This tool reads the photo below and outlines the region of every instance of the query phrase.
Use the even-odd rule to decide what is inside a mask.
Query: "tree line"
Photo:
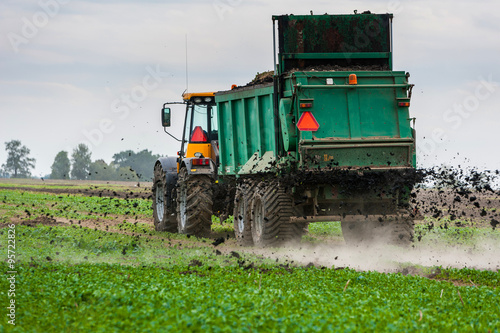
[[[113,155],[112,161],[108,164],[104,160],[100,159],[92,161],[91,152],[88,146],[84,144],[80,144],[72,150],[71,157],[67,151],[61,151],[57,154],[51,167],[51,173],[45,178],[57,179],[98,180],[125,181],[151,181],[153,176],[153,168],[155,161],[160,157],[145,149],[137,153],[131,150],[122,151]],[[5,143],[6,149],[8,155],[6,163],[2,164],[2,169],[0,169],[0,177],[23,178],[31,178],[31,171],[35,166],[36,159],[30,157],[30,150],[18,140],[13,140]]]

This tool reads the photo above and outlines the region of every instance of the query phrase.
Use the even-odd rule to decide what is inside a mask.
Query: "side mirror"
[[[170,108],[163,108],[162,111],[161,119],[162,121],[162,126],[165,127],[170,127],[171,114],[169,113],[171,112]]]

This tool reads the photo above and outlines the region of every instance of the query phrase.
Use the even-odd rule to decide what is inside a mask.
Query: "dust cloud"
[[[304,266],[312,264],[317,267],[337,268],[346,267],[361,271],[400,272],[409,265],[418,265],[427,267],[460,268],[470,268],[482,270],[491,270],[495,271],[500,269],[500,244],[494,244],[492,241],[473,246],[458,245],[454,246],[448,246],[432,244],[418,244],[405,248],[396,246],[380,244],[373,244],[369,246],[348,246],[344,244],[337,244],[333,245],[323,244],[315,246],[287,246],[280,249],[249,249],[245,251],[290,264]]]

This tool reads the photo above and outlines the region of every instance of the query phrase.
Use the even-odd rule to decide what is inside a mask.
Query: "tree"
[[[68,157],[68,152],[64,151],[60,151],[56,156],[54,161],[51,167],[51,171],[50,178],[53,179],[69,179],[70,177],[70,161]]]
[[[88,147],[84,144],[80,144],[73,150],[72,157],[72,165],[71,176],[73,179],[84,180],[88,178],[90,170],[91,158],[91,153]]]
[[[13,140],[5,143],[8,156],[6,163],[2,165],[4,172],[11,173],[11,177],[16,178],[27,178],[31,176],[31,172],[30,169],[34,168],[36,160],[29,157],[30,151],[26,146],[23,146],[19,140]]]
[[[126,167],[132,169],[136,173],[140,180],[145,181],[151,181],[153,176],[154,163],[159,157],[159,155],[152,154],[152,152],[146,149],[136,153],[131,150],[123,151],[113,155],[113,163],[120,167]]]
[[[9,174],[3,170],[1,168],[0,170],[0,178],[9,178]]]

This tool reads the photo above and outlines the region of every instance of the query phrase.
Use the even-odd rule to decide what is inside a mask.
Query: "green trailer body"
[[[299,169],[335,168],[394,169],[415,168],[415,134],[411,126],[409,107],[412,85],[408,83],[409,74],[401,71],[392,71],[391,32],[392,14],[359,14],[355,15],[340,15],[274,16],[273,21],[278,23],[279,35],[278,61],[273,84],[243,87],[215,94],[218,109],[220,158],[219,176],[242,175],[263,172],[276,172],[281,167],[292,163]],[[300,130],[297,125],[304,112],[313,116],[319,126],[316,130]],[[349,75],[356,75],[357,84],[349,84]],[[270,161],[276,161],[272,168],[268,167]]]
[[[276,145],[275,118],[273,107],[273,96],[274,92],[273,85],[265,85],[234,90],[216,94],[217,107],[219,126],[219,176],[240,174],[242,168],[254,155],[259,157],[258,161],[263,165],[262,157],[267,152],[272,152],[273,158],[277,149]],[[250,173],[258,169],[245,171]]]
[[[324,71],[322,72],[294,72],[285,78],[283,96],[280,100],[280,120],[285,151],[293,151],[297,153],[301,167],[310,168],[321,167],[387,169],[415,167],[414,134],[411,127],[408,107],[410,86],[405,72],[385,71],[340,71],[336,72]],[[309,112],[320,125],[316,131],[300,131],[296,125],[304,112]],[[349,76],[354,74],[357,78],[357,84],[348,84]],[[301,107],[304,103],[309,106]]]
[[[410,86],[405,72],[383,71],[345,71],[301,72],[291,72],[284,80],[285,90],[280,98],[278,115],[273,111],[274,89],[273,85],[246,88],[217,93],[216,98],[218,108],[220,161],[219,175],[238,175],[277,171],[269,169],[269,161],[277,159],[280,163],[275,166],[286,165],[289,159],[298,161],[297,167],[304,169],[331,168],[356,168],[385,169],[410,168],[415,167],[414,133],[411,127],[408,107]],[[315,131],[302,131],[297,128],[297,123],[304,111],[311,112],[320,127]],[[358,85],[349,85],[347,81],[350,74],[357,74]],[[303,108],[299,107],[305,103],[311,106]],[[277,121],[279,128],[274,127]]]

